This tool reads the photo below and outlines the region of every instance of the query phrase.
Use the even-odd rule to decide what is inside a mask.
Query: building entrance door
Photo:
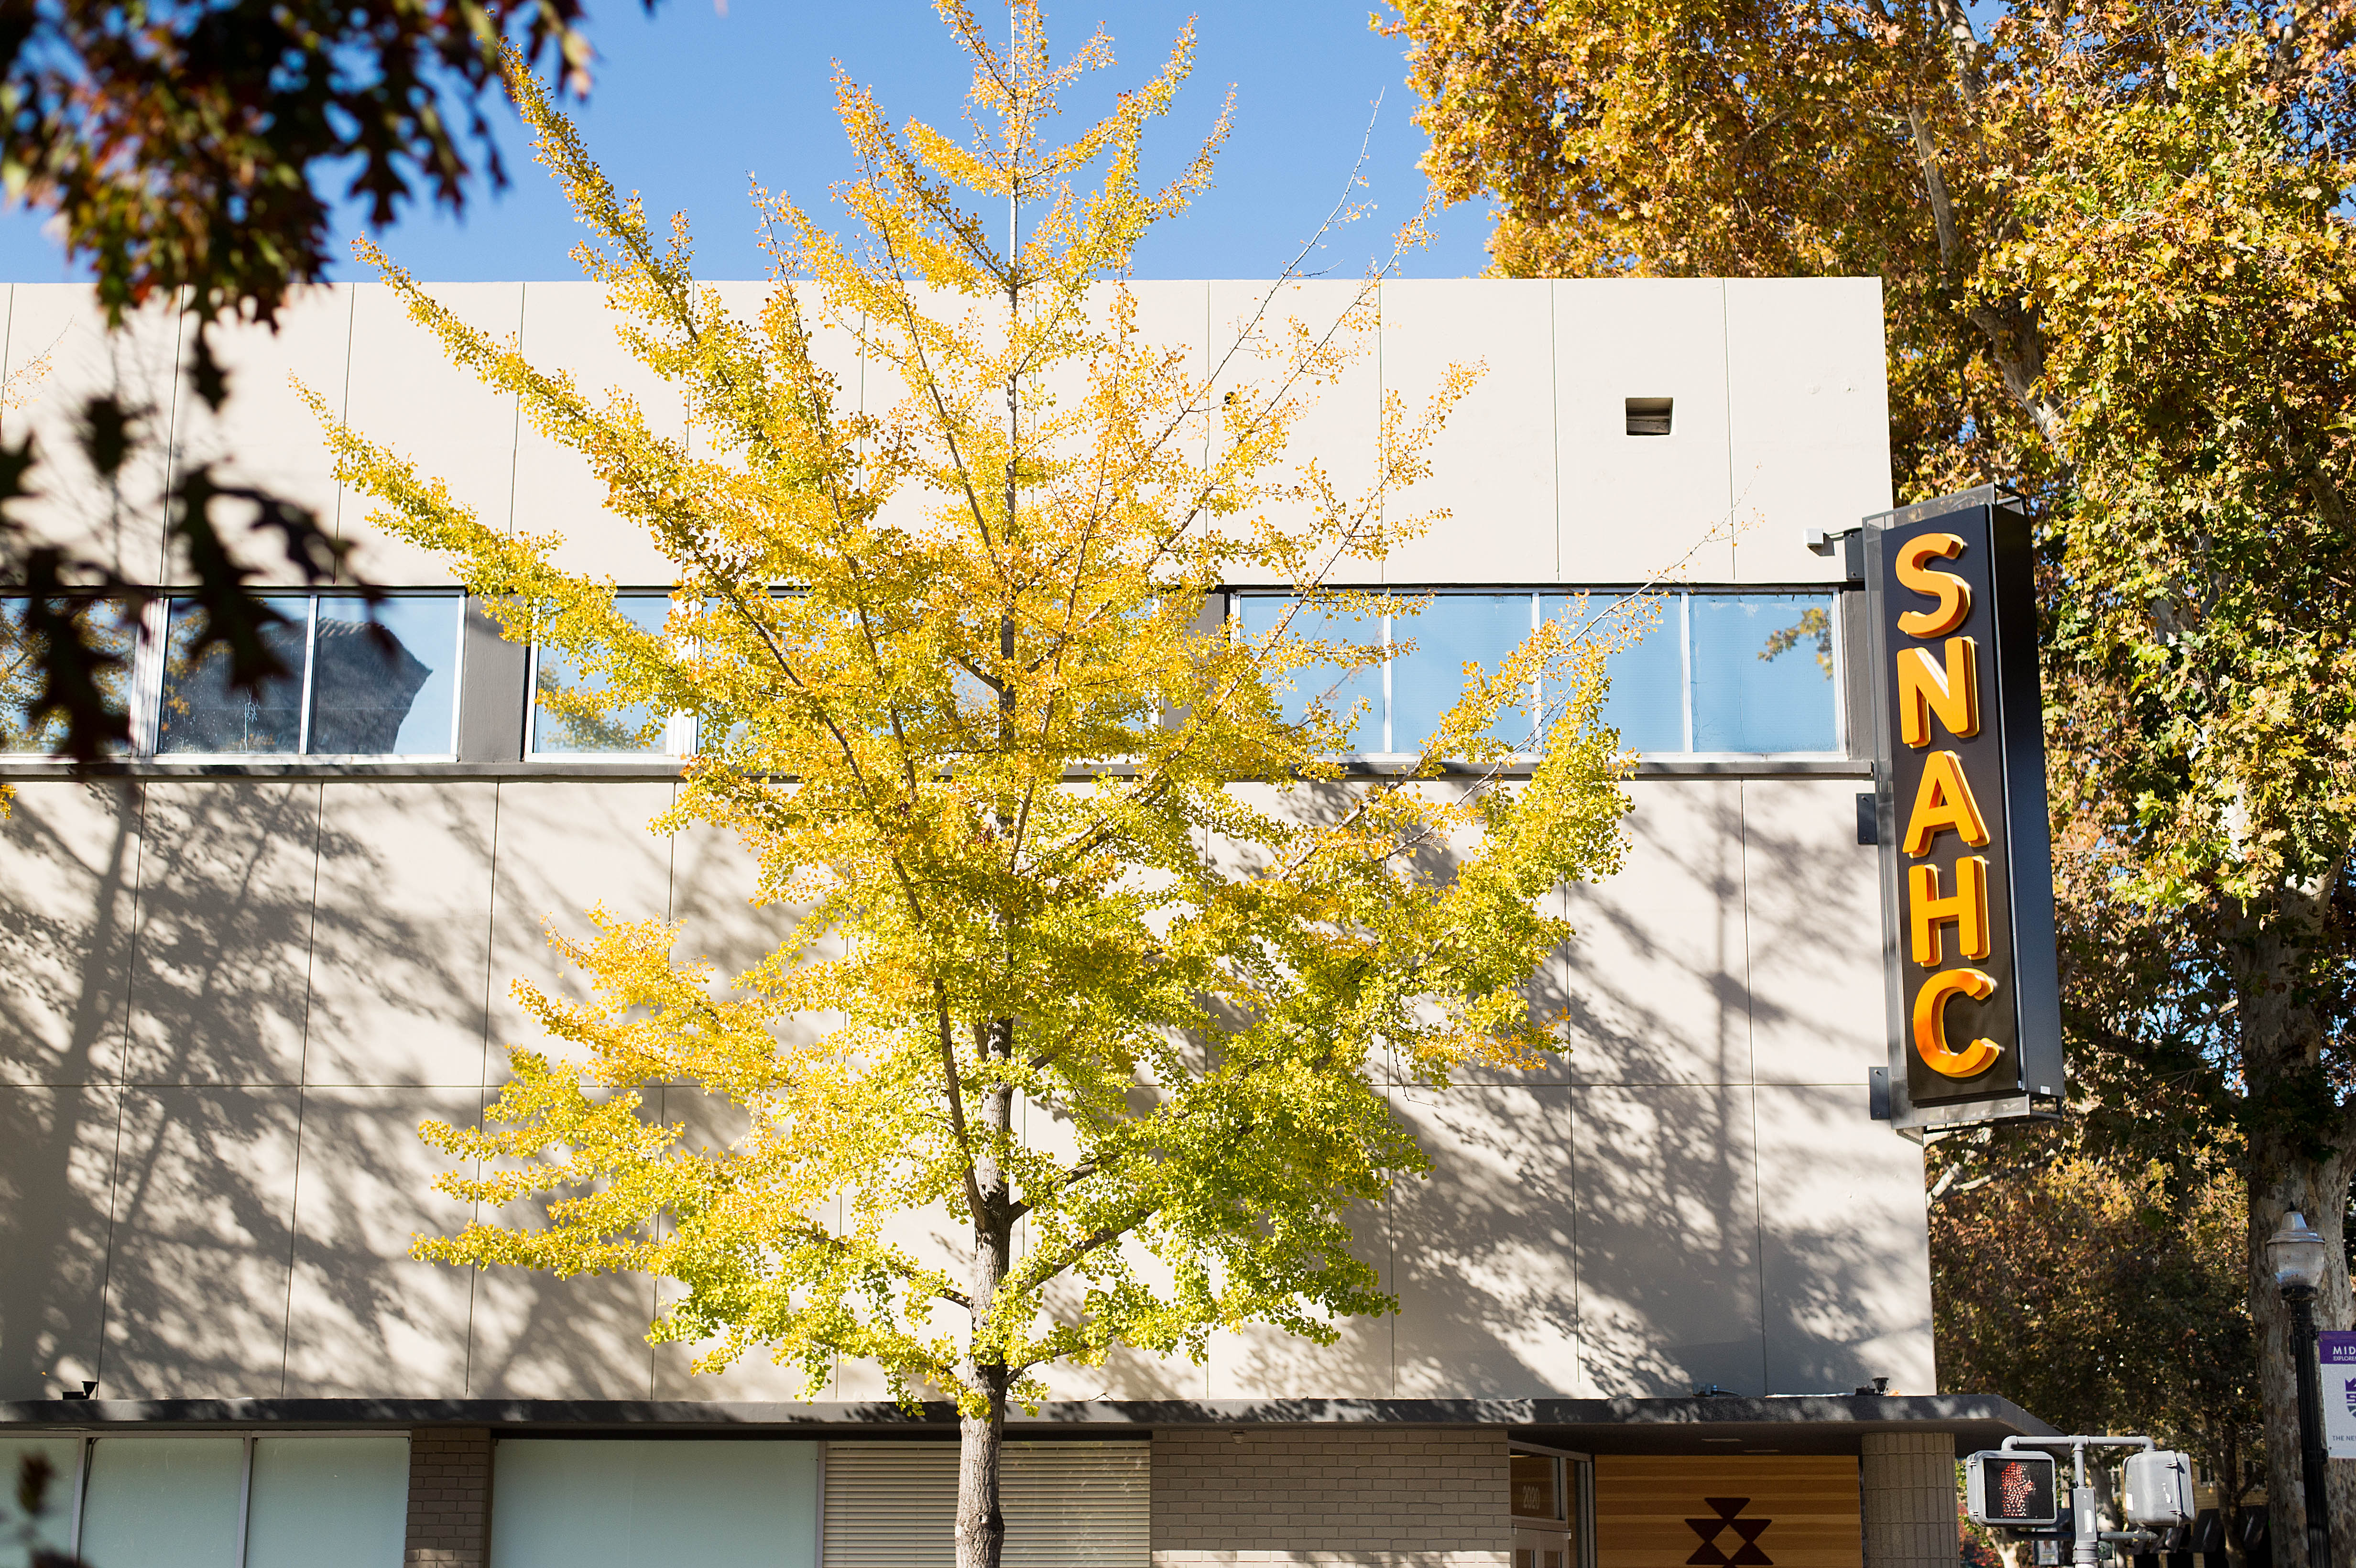
[[[1586,1546],[1586,1499],[1590,1495],[1589,1465],[1584,1456],[1517,1445],[1510,1449],[1512,1568],[1593,1568]]]
[[[1570,1537],[1567,1531],[1529,1529],[1517,1521],[1514,1529],[1514,1568],[1577,1568],[1571,1554]]]

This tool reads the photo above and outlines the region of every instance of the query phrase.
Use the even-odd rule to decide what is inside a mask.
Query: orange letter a
[[[1970,848],[1982,848],[1989,842],[1988,831],[1961,768],[1960,758],[1953,750],[1932,752],[1924,760],[1924,767],[1902,839],[1905,854],[1918,858],[1927,855],[1932,839],[1942,828],[1954,830]]]

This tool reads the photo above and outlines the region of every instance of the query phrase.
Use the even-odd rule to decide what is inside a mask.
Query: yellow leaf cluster
[[[594,912],[594,936],[558,944],[594,987],[587,1002],[519,991],[555,1047],[523,1051],[483,1126],[424,1129],[460,1166],[441,1185],[494,1215],[419,1250],[448,1263],[658,1273],[683,1286],[652,1335],[700,1344],[705,1371],[759,1349],[819,1378],[838,1354],[873,1360],[902,1392],[941,1390],[978,1413],[1036,1393],[1033,1367],[1100,1361],[1114,1345],[1202,1354],[1208,1332],[1255,1319],[1328,1340],[1336,1317],[1386,1308],[1377,1275],[1351,1250],[1350,1210],[1424,1165],[1381,1086],[1397,1071],[1440,1082],[1473,1059],[1524,1060],[1558,1043],[1521,986],[1570,932],[1540,908],[1549,889],[1616,868],[1626,761],[1599,716],[1612,616],[1545,627],[1495,671],[1479,671],[1419,755],[1377,777],[1342,765],[1348,719],[1320,700],[1288,719],[1283,689],[1309,671],[1364,667],[1382,653],[1276,628],[1247,637],[1205,608],[1237,580],[1290,581],[1303,612],[1367,608],[1342,580],[1430,523],[1399,504],[1472,371],[1455,368],[1419,409],[1389,396],[1373,483],[1354,494],[1288,446],[1302,408],[1346,368],[1370,325],[1371,287],[1337,327],[1316,331],[1266,307],[1206,373],[1141,331],[1128,267],[1138,239],[1203,189],[1225,124],[1166,187],[1141,184],[1141,144],[1188,74],[1192,44],[1068,145],[1044,142],[1059,89],[1111,59],[1104,38],[1058,66],[1030,6],[1000,52],[958,5],[941,13],[974,64],[970,136],[888,121],[863,90],[839,87],[858,176],[837,192],[855,240],[765,195],[774,279],[756,320],[738,318],[692,276],[684,224],[659,237],[519,64],[512,83],[545,163],[596,238],[579,251],[634,354],[685,400],[689,438],[659,433],[627,398],[599,400],[455,318],[394,266],[384,274],[451,353],[587,464],[676,571],[668,623],[646,632],[617,613],[613,584],[564,568],[553,537],[516,537],[471,512],[412,461],[323,415],[347,480],[375,498],[380,526],[447,556],[514,636],[562,651],[593,677],[557,700],[584,718],[645,709],[692,717],[697,742],[667,827],[721,824],[750,849],[775,950],[732,975],[680,955],[674,928]],[[1485,731],[1538,688],[1559,709],[1526,780]],[[721,1107],[715,1140],[648,1118],[637,1089],[693,1083]],[[820,368],[822,334],[864,356],[863,401]],[[936,1255],[909,1237],[943,1223],[965,1240]]]

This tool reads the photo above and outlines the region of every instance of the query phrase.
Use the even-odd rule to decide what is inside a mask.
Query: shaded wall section
[[[543,920],[580,929],[580,907],[598,898],[630,917],[668,918],[673,898],[668,842],[648,837],[645,819],[669,801],[667,785],[598,845],[571,845],[565,877],[508,868],[501,846],[506,816],[524,822],[504,854],[544,851],[530,787],[470,783],[23,783],[0,837],[0,1399],[40,1398],[82,1377],[115,1398],[649,1393],[652,1285],[641,1279],[487,1278],[409,1259],[412,1237],[462,1225],[467,1211],[430,1188],[446,1162],[415,1136],[421,1120],[474,1121],[505,1072],[505,1046],[530,1040],[489,1020],[515,973],[548,970]]]
[[[25,784],[0,845],[0,1398],[38,1398],[74,1368],[112,1397],[266,1396],[861,1398],[878,1380],[853,1364],[815,1391],[761,1361],[708,1379],[642,1339],[658,1298],[649,1280],[464,1272],[410,1261],[411,1239],[463,1224],[465,1209],[430,1188],[444,1161],[415,1136],[423,1119],[469,1120],[505,1078],[507,1046],[536,1043],[507,993],[516,976],[564,988],[542,923],[578,931],[592,901],[625,916],[686,919],[690,949],[742,963],[774,942],[781,912],[752,908],[747,860],[708,832],[658,839],[645,827],[670,800],[668,784],[305,781]],[[1433,1165],[1359,1218],[1358,1243],[1401,1303],[1396,1317],[1354,1321],[1330,1349],[1268,1330],[1216,1336],[1206,1367],[1119,1360],[1081,1380],[1110,1397],[1684,1395],[1710,1382],[1737,1394],[1841,1392],[1879,1375],[1904,1392],[1933,1389],[1920,1152],[1868,1117],[1864,1081],[1880,1005],[1878,970],[1853,958],[1874,941],[1871,850],[1854,845],[1853,780],[1638,780],[1630,869],[1561,896],[1580,933],[1539,981],[1543,1001],[1568,1008],[1567,1053],[1538,1071],[1446,1088],[1398,1082],[1387,1091]],[[709,1138],[733,1124],[693,1090],[651,1090],[648,1107]],[[915,1219],[909,1243],[948,1253],[954,1232]]]

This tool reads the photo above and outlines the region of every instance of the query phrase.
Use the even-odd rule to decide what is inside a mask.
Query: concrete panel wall
[[[1824,279],[1807,290],[1790,290],[1782,280],[1730,279],[1724,282],[1730,478],[1739,518],[1757,522],[1734,540],[1733,578],[1751,583],[1836,580],[1841,562],[1806,552],[1803,539],[1809,528],[1838,529],[1894,505],[1888,458],[1888,405],[1879,278]]]
[[[1433,1163],[1430,1176],[1404,1182],[1389,1205],[1396,1249],[1395,1393],[1401,1397],[1522,1397],[1581,1389],[1578,1197],[1574,1180],[1578,1092],[1560,1084],[1467,1087],[1443,1092],[1414,1087],[1395,1091],[1393,1104]]]
[[[1432,475],[1398,496],[1395,509],[1405,515],[1445,508],[1453,515],[1433,522],[1424,536],[1393,551],[1384,566],[1387,580],[1402,582],[1467,581],[1521,581],[1557,575],[1549,549],[1557,516],[1555,363],[1550,343],[1555,284],[1541,281],[1432,281],[1390,283],[1381,290],[1380,367],[1385,386],[1401,390],[1411,420],[1453,365],[1479,370],[1479,378],[1427,452]]]
[[[353,428],[410,459],[446,484],[452,497],[488,527],[512,528],[520,421],[515,398],[488,389],[472,372],[455,366],[433,331],[411,319],[404,301],[385,283],[355,284],[346,420]],[[355,544],[353,565],[359,574],[381,583],[421,585],[450,581],[451,574],[440,558],[369,524],[369,499],[348,496],[341,522],[342,535]],[[522,283],[447,283],[428,285],[427,292],[466,324],[501,342],[512,341],[522,329],[525,291]]]
[[[507,993],[518,976],[574,993],[541,923],[584,933],[584,906],[686,923],[682,951],[739,965],[775,942],[787,912],[754,908],[750,860],[724,833],[648,834],[672,786],[648,783],[362,783],[340,780],[27,786],[0,836],[5,1104],[12,1247],[51,1264],[15,1273],[0,1307],[0,1388],[29,1393],[67,1357],[83,1358],[113,1392],[373,1392],[788,1398],[798,1378],[756,1360],[717,1380],[691,1374],[691,1349],[643,1343],[658,1298],[648,1281],[465,1275],[409,1260],[410,1236],[449,1230],[464,1214],[429,1187],[443,1160],[413,1136],[425,1116],[467,1120],[505,1079],[508,1045],[545,1043]],[[1854,949],[1873,928],[1871,854],[1854,846],[1853,780],[1639,780],[1629,870],[1569,900],[1581,933],[1568,952],[1570,1053],[1531,1073],[1491,1072],[1450,1090],[1399,1083],[1389,1093],[1434,1167],[1364,1215],[1360,1241],[1401,1308],[1322,1348],[1264,1330],[1216,1337],[1206,1365],[1133,1357],[1057,1381],[1071,1397],[1674,1395],[1711,1381],[1739,1392],[1837,1392],[1879,1375],[1907,1392],[1933,1388],[1919,1152],[1865,1115],[1863,1075],[1879,1056],[1879,976]],[[684,1087],[648,1091],[648,1113],[723,1137],[734,1113]],[[872,1368],[842,1366],[817,1397],[880,1396]],[[948,1257],[955,1237],[916,1216],[905,1240]]]
[[[1589,1083],[1744,1083],[1751,1076],[1751,1023],[1744,933],[1746,907],[1741,832],[1747,782],[1731,780],[1644,780],[1632,784],[1627,852],[1620,873],[1603,882],[1568,889],[1567,916],[1577,933],[1566,956],[1569,1051],[1564,1065],[1571,1081]]]
[[[112,485],[100,480],[84,457],[75,433],[79,412],[87,398],[109,395],[152,431],[171,429],[180,349],[180,321],[167,310],[151,309],[129,317],[122,330],[110,332],[91,290],[82,285],[9,285],[4,357],[10,409],[0,412],[0,436],[11,442],[32,435],[43,458],[37,495],[14,508],[35,541],[60,544],[134,581],[154,581],[162,571],[162,493],[168,480],[167,443],[143,443]]]
[[[1877,849],[1856,841],[1856,796],[1870,791],[1870,779],[1749,780],[1741,790],[1740,859],[1745,913],[1742,956],[1747,970],[1753,1062],[1759,1082],[1794,1083],[1850,1083],[1862,1064],[1879,1061],[1885,1051]]]
[[[408,1256],[413,1236],[453,1232],[469,1218],[469,1206],[432,1189],[449,1162],[415,1136],[418,1125],[430,1119],[463,1125],[477,1120],[484,1096],[479,1087],[350,1087],[329,1084],[305,1088],[302,1106],[305,1160],[295,1182],[284,1380],[286,1397],[358,1397],[397,1387],[423,1397],[463,1397],[468,1391],[469,1320],[477,1281],[473,1272],[417,1264]]]
[[[1300,418],[1289,461],[1316,458],[1345,496],[1365,490],[1375,472],[1381,400],[1395,395],[1412,417],[1453,363],[1483,367],[1483,376],[1431,450],[1438,472],[1391,506],[1455,514],[1390,560],[1346,567],[1344,581],[1633,582],[1678,565],[1697,581],[1825,581],[1837,566],[1800,548],[1803,529],[1842,527],[1890,504],[1879,283],[1875,279],[1739,280],[1398,281],[1379,288],[1355,363]],[[670,576],[659,552],[606,515],[604,483],[448,357],[385,284],[324,287],[298,297],[276,335],[257,327],[221,335],[236,395],[220,418],[200,408],[178,370],[183,327],[169,312],[150,312],[110,335],[86,288],[67,284],[7,284],[3,362],[14,376],[47,355],[48,368],[0,432],[33,431],[56,465],[29,517],[39,533],[92,551],[141,579],[168,579],[157,520],[167,452],[190,459],[235,454],[230,471],[316,507],[359,545],[358,568],[381,583],[418,586],[449,581],[441,560],[371,528],[364,501],[337,489],[312,418],[287,382],[297,377],[361,431],[410,455],[493,525],[562,533],[568,563],[633,584]],[[659,434],[686,430],[679,397],[625,349],[594,283],[433,284],[434,295],[498,342],[519,341],[541,368],[569,373],[594,405],[626,396]],[[1357,293],[1356,283],[1308,282],[1278,289],[1254,338],[1241,337],[1269,293],[1265,283],[1147,281],[1136,286],[1141,330],[1228,385],[1268,370],[1290,321],[1323,333]],[[145,409],[172,437],[115,491],[96,484],[72,449],[69,425],[80,398],[99,390]],[[862,363],[851,323],[815,322],[816,348],[845,409],[884,410],[904,395],[890,368]],[[1667,437],[1627,435],[1626,399],[1667,396],[1676,406]],[[755,321],[767,285],[744,281],[713,285],[729,309]],[[285,574],[266,547],[259,554],[273,577]]]
[[[132,1088],[123,1092],[109,1244],[102,1360],[96,1375],[108,1396],[136,1399],[203,1398],[279,1392],[284,1344],[302,1094],[292,1087],[196,1085]]]
[[[1588,1387],[1599,1394],[1678,1398],[1714,1383],[1732,1392],[1751,1395],[1778,1391],[1767,1389],[1760,1324],[1754,1093],[1746,1085],[1668,1085],[1601,1086],[1582,1094],[1576,1182],[1580,1328]]]
[[[102,1333],[121,1109],[121,1093],[112,1086],[0,1085],[0,1253],[8,1263],[0,1272],[0,1387],[11,1400],[79,1390],[80,1381],[97,1378],[103,1360]]]
[[[332,284],[297,293],[281,313],[277,331],[252,323],[222,326],[213,333],[214,354],[230,379],[230,399],[216,413],[182,381],[172,401],[171,457],[175,471],[192,462],[219,462],[222,482],[255,485],[309,508],[332,533],[338,526],[342,496],[316,417],[301,397],[298,386],[317,394],[338,417],[347,411],[354,288]],[[251,544],[242,554],[269,581],[295,582],[302,578],[273,540],[230,533],[232,545]]]
[[[1847,1392],[1879,1375],[1905,1392],[1928,1392],[1938,1387],[1933,1360],[1921,1148],[1866,1117],[1863,1084],[1798,1086],[1762,1083],[1756,1091],[1760,1181],[1760,1248],[1767,1381],[1772,1392]]]
[[[585,282],[535,283],[525,287],[521,331],[522,351],[537,368],[570,376],[590,407],[603,410],[626,400],[654,436],[682,443],[687,435],[684,405],[676,389],[633,356],[616,333],[619,319],[607,311],[603,286]],[[513,528],[521,534],[560,533],[567,541],[559,558],[567,567],[605,576],[626,585],[659,585],[677,575],[639,526],[618,519],[607,508],[606,485],[571,448],[562,445],[526,417],[520,421],[514,463]]]
[[[118,1075],[131,1082],[172,1086],[203,1083],[228,1085],[300,1083],[318,856],[319,783],[171,783],[146,785],[139,910],[129,989],[129,1021]]]
[[[452,1085],[483,1083],[492,900],[489,895],[500,787],[488,782],[454,782],[433,787],[337,781],[321,789],[317,881],[305,1020],[306,1045],[304,1083],[379,1086]]]
[[[1553,324],[1560,508],[1557,576],[1568,581],[1636,582],[1682,567],[1701,581],[1730,579],[1732,550],[1724,535],[1739,509],[1730,476],[1723,290],[1718,280],[1573,280],[1556,283]],[[1629,436],[1625,403],[1629,398],[1668,398],[1673,421],[1667,435]]]
[[[455,1230],[467,1211],[430,1187],[447,1161],[415,1136],[421,1120],[473,1121],[506,1070],[493,1046],[520,1037],[511,1005],[495,1035],[488,1003],[516,972],[555,981],[540,915],[581,930],[580,905],[596,898],[632,918],[664,917],[671,902],[669,844],[645,832],[670,787],[637,785],[569,803],[531,784],[223,781],[103,784],[22,784],[0,838],[0,1399],[41,1397],[69,1364],[115,1397],[648,1393],[653,1356],[642,1339],[654,1305],[648,1282],[483,1276],[411,1260],[412,1237]],[[497,970],[490,951],[499,909],[517,932]]]
[[[586,996],[586,984],[550,946],[551,928],[574,939],[588,939],[595,930],[584,912],[596,905],[617,920],[669,919],[673,842],[649,834],[648,823],[669,807],[675,789],[668,783],[583,781],[502,784],[498,827],[501,844],[491,888],[488,1081],[496,1084],[508,1079],[507,1052],[515,1046],[543,1046],[541,1031],[512,994],[519,979],[562,997]],[[600,846],[596,854],[581,853],[584,842]]]
[[[1355,1317],[1337,1323],[1335,1342],[1324,1346],[1261,1323],[1237,1331],[1215,1331],[1210,1337],[1205,1374],[1207,1397],[1216,1400],[1256,1398],[1385,1398],[1395,1390],[1395,1321],[1380,1317]],[[1398,1251],[1390,1233],[1388,1204],[1360,1206],[1352,1215],[1353,1254],[1375,1269],[1381,1291],[1395,1291]]]
[[[15,813],[0,830],[0,1026],[7,1043],[0,1052],[0,1083],[74,1085],[110,1081],[119,1071],[136,907],[144,795],[129,784],[19,783]]]

